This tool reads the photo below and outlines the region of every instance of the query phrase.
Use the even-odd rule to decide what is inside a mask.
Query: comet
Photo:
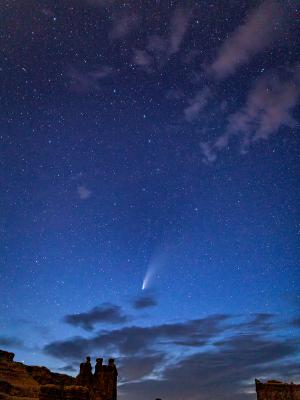
[[[142,283],[142,290],[145,290],[149,288],[153,282],[154,277],[155,278],[156,274],[161,267],[165,264],[166,259],[166,255],[160,252],[153,255],[148,265],[148,267]]]
[[[142,284],[142,290],[144,290],[148,288],[155,274],[155,265],[150,265],[147,270]]]

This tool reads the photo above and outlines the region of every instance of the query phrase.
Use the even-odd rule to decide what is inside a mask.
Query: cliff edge
[[[14,353],[4,351],[0,349],[0,400],[31,400],[35,399],[46,400],[116,400],[117,394],[117,370],[114,364],[114,360],[110,359],[108,365],[102,365],[102,359],[97,359],[97,364],[93,375],[89,356],[85,362],[80,364],[80,372],[76,378],[64,374],[54,373],[45,367],[33,366],[28,366],[22,363],[14,361]]]

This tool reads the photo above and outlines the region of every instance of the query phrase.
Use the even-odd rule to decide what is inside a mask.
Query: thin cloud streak
[[[117,14],[113,16],[113,24],[110,32],[109,33],[110,38],[113,40],[122,40],[132,32],[137,29],[140,24],[142,20],[141,16],[137,13],[133,11],[129,11],[131,12],[125,12],[121,14]]]
[[[233,137],[238,137],[242,153],[247,151],[250,145],[261,140],[269,139],[270,136],[278,133],[282,127],[294,128],[298,123],[293,117],[292,113],[299,101],[300,95],[300,83],[298,70],[294,69],[288,78],[281,78],[276,74],[263,76],[254,86],[250,91],[247,97],[246,104],[239,110],[233,113],[228,116],[228,123],[225,132],[212,142],[201,142],[200,145],[204,158],[204,162],[212,162],[216,160],[218,153],[227,147]]]
[[[90,92],[96,91],[100,89],[100,81],[110,76],[113,72],[111,68],[107,66],[103,66],[96,69],[92,71],[84,72],[81,71],[72,66],[67,70],[66,75],[69,80],[69,86],[70,90],[79,94],[86,94]]]
[[[132,61],[143,69],[148,73],[153,71],[153,67],[156,63],[159,69],[162,67],[168,62],[170,57],[180,51],[185,36],[189,28],[191,13],[189,10],[182,8],[176,8],[171,16],[169,24],[169,32],[166,36],[161,36],[157,34],[153,34],[149,36],[146,47],[145,49],[134,49]]]
[[[83,186],[79,186],[77,189],[78,194],[80,199],[82,200],[86,200],[91,197],[92,193],[92,191],[87,188],[88,187],[81,185]]]
[[[206,87],[205,88],[198,92],[195,96],[195,97],[189,100],[189,106],[186,107],[184,111],[185,120],[188,122],[192,122],[197,119],[199,115],[206,106],[208,102],[212,95],[210,88]]]
[[[244,24],[239,26],[234,32],[222,45],[215,60],[211,65],[210,70],[217,79],[223,79],[234,73],[236,69],[245,64],[256,54],[262,51],[273,44],[278,35],[279,30],[279,26],[283,20],[283,12],[279,2],[275,0],[265,0],[262,4],[255,9],[247,18]]]

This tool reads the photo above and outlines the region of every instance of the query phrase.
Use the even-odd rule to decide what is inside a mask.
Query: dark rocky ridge
[[[300,400],[300,385],[292,383],[285,383],[280,381],[274,380],[270,380],[264,383],[256,379],[255,381],[257,397],[257,400]]]
[[[45,400],[116,400],[117,392],[117,370],[112,359],[109,360],[109,365],[102,365],[102,359],[97,359],[97,362],[94,375],[92,369],[89,359],[80,365],[80,372],[76,378],[64,374],[54,373],[45,367],[32,366],[28,366],[22,363],[13,361],[15,354],[0,350],[0,400],[9,400],[13,399],[26,400],[38,399]]]

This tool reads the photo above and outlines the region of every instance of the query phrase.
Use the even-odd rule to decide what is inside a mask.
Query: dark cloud
[[[131,326],[113,330],[102,330],[90,338],[75,337],[64,341],[50,343],[43,349],[46,353],[61,359],[72,360],[82,359],[87,354],[117,354],[120,383],[120,398],[143,399],[148,400],[159,397],[177,400],[184,398],[207,400],[212,399],[219,400],[242,400],[253,399],[254,379],[265,377],[295,380],[300,367],[299,356],[299,344],[297,340],[289,339],[279,334],[284,325],[276,321],[276,317],[270,314],[259,313],[249,317],[237,316],[215,315],[200,319],[188,320],[183,322],[146,327]]]
[[[155,306],[157,305],[157,302],[153,296],[147,295],[149,296],[142,296],[135,299],[133,303],[133,307],[136,309],[143,309]]]
[[[10,347],[14,348],[18,347],[19,348],[24,346],[24,345],[23,341],[17,338],[5,336],[0,336],[0,346],[6,347]]]
[[[298,346],[294,342],[266,340],[261,335],[237,335],[227,340],[217,349],[211,349],[200,353],[193,354],[165,368],[159,380],[145,380],[137,382],[127,383],[120,388],[120,398],[129,397],[133,400],[141,398],[148,400],[158,397],[177,399],[188,398],[205,400],[214,399],[227,400],[231,399],[242,400],[255,398],[254,394],[249,393],[249,388],[254,389],[254,377],[267,376],[277,377],[285,375],[292,379],[293,374],[289,372],[287,367],[283,372],[281,361],[286,357],[295,355],[298,350]],[[293,371],[298,373],[299,364],[295,363]]]
[[[134,380],[138,380],[152,373],[165,359],[165,355],[161,353],[152,353],[154,354],[135,357],[125,357],[121,359],[118,363],[118,369],[121,383],[122,382],[130,381]]]
[[[247,319],[240,322],[235,325],[235,329],[239,329],[245,333],[255,331],[256,333],[260,332],[261,333],[265,333],[269,331],[271,331],[275,328],[274,323],[273,321],[276,319],[276,315],[269,313],[256,313],[254,314],[250,314],[247,318]],[[276,322],[276,326],[278,329],[279,324],[277,320]]]
[[[78,372],[78,365],[77,367],[73,366],[75,365],[69,364],[67,365],[66,365],[62,367],[58,368],[58,371],[65,372]]]
[[[292,323],[293,326],[300,328],[300,318],[297,318],[293,320]]]
[[[88,351],[89,353],[90,348],[88,340],[78,336],[73,337],[68,339],[69,340],[51,342],[43,348],[45,353],[60,359],[75,360],[80,360],[87,355]]]
[[[48,354],[61,359],[74,360],[79,360],[88,353],[92,353],[93,351],[102,349],[107,353],[118,353],[124,355],[140,355],[156,346],[163,347],[179,340],[197,340],[201,342],[206,342],[228,328],[224,326],[224,322],[227,320],[227,316],[221,315],[215,315],[201,319],[189,320],[181,323],[165,324],[155,326],[145,327],[132,326],[114,330],[102,330],[92,337],[88,338],[78,337],[74,337],[67,340],[52,342],[45,346],[44,351]]]
[[[102,306],[96,307],[87,312],[80,313],[67,315],[64,318],[64,322],[74,326],[81,327],[86,330],[90,331],[94,329],[94,325],[98,323],[106,323],[115,324],[122,323],[126,322],[128,318],[123,314],[121,309],[119,306],[108,304],[103,304]]]

